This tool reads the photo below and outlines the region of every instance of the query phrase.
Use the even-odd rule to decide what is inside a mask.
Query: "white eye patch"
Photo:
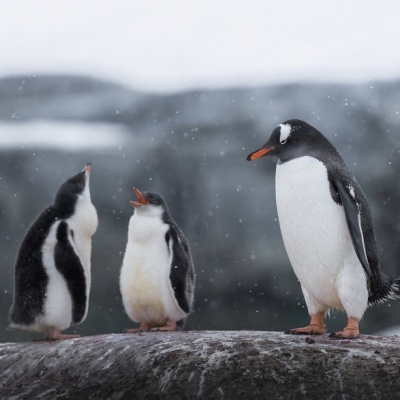
[[[279,125],[280,129],[280,143],[282,144],[286,143],[287,138],[289,137],[292,131],[292,129],[291,125],[287,124],[281,124]]]

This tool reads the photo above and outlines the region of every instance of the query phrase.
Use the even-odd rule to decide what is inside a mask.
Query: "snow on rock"
[[[385,397],[400,389],[400,383],[396,366],[400,359],[400,338],[387,338],[367,335],[356,341],[333,341],[326,336],[318,337],[291,336],[272,332],[246,331],[193,331],[186,332],[126,334],[103,335],[58,342],[0,343],[0,370],[2,374],[0,397],[33,398],[37,396],[44,398],[70,397],[75,398],[108,398],[112,399],[137,398],[156,398],[161,395],[169,398],[205,398],[209,399],[262,398],[269,393],[275,393],[276,398],[318,397],[325,398],[334,394],[360,398],[377,393]],[[364,373],[359,373],[361,366]]]

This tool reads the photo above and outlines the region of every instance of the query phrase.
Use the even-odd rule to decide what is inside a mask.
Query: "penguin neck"
[[[143,206],[135,209],[134,216],[144,218],[150,218],[159,219],[165,222],[168,220],[168,214],[166,210],[162,207],[161,206],[147,205],[148,206]]]
[[[69,223],[74,230],[79,234],[87,237],[91,237],[97,229],[98,223],[98,219],[96,210],[94,206],[91,201],[90,190],[87,184],[82,194],[78,195],[75,204],[73,212],[68,219]]]
[[[279,157],[278,164],[280,165],[291,161],[299,158],[308,156],[316,159],[324,163],[331,161],[342,164],[344,162],[336,149],[329,141],[322,135],[317,142],[313,143],[306,144],[302,146],[297,147],[293,149],[289,152],[283,152]]]
[[[163,217],[163,210],[158,211],[144,212],[137,212],[131,217],[129,225],[129,239],[138,242],[144,242],[149,240],[157,236],[162,236],[164,237],[170,226],[166,222]]]

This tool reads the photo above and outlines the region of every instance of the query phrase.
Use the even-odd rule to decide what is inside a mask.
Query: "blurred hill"
[[[25,231],[36,215],[52,202],[56,191],[63,181],[80,170],[89,161],[93,163],[91,186],[92,197],[99,213],[100,225],[93,241],[91,302],[87,320],[75,329],[82,334],[118,332],[132,325],[124,313],[118,287],[119,271],[125,247],[128,221],[133,211],[128,201],[133,198],[132,186],[158,192],[165,197],[173,216],[188,238],[193,252],[197,274],[196,311],[188,320],[186,329],[248,329],[283,330],[307,324],[308,317],[301,291],[285,253],[277,220],[274,185],[275,160],[263,159],[255,163],[246,162],[246,155],[264,143],[277,125],[290,118],[301,118],[320,129],[338,149],[363,188],[370,202],[377,235],[382,267],[389,275],[400,276],[398,233],[400,226],[400,191],[399,182],[400,158],[400,81],[353,85],[304,84],[218,90],[201,90],[165,95],[139,93],[127,87],[86,77],[50,75],[46,76],[17,76],[0,79],[0,274],[0,340],[22,340],[32,336],[17,332],[5,332],[8,310],[12,301],[12,282],[14,258]],[[20,130],[32,130],[32,137],[43,127],[55,127],[52,136],[67,136],[68,129],[57,130],[61,123],[72,132],[80,125],[97,129],[105,125],[119,133],[111,145],[96,147],[96,134],[92,135],[93,147],[83,146],[79,135],[75,136],[76,148],[67,148],[33,144],[2,146],[2,138],[11,134],[17,139]],[[396,324],[399,304],[393,301],[368,310],[361,324],[363,332],[370,333]],[[334,312],[328,322],[330,332],[342,328],[345,317]]]

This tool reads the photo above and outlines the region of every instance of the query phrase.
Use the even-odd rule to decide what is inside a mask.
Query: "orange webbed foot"
[[[356,318],[352,317],[348,317],[348,324],[344,329],[343,331],[336,332],[329,335],[330,338],[335,339],[349,339],[347,340],[355,339],[360,337],[359,326],[359,322]]]
[[[324,323],[322,326],[318,325],[310,324],[309,326],[298,328],[291,329],[285,332],[285,334],[300,335],[318,335],[325,334],[327,331],[326,326]]]
[[[176,331],[177,330],[176,321],[168,321],[166,325],[161,327],[155,327],[151,329],[151,331],[156,332],[174,331]]]
[[[62,334],[58,328],[51,328],[49,329],[48,329],[45,335],[45,340],[54,341],[61,340],[65,340],[77,338],[81,337],[81,335],[75,334]]]
[[[324,311],[319,313],[311,315],[311,320],[309,325],[305,327],[291,329],[285,332],[285,334],[300,335],[319,335],[323,334],[327,332],[326,325],[324,322],[325,315]]]
[[[60,334],[60,338],[59,336],[58,340],[66,340],[70,339],[79,338],[82,336],[78,334]]]
[[[149,332],[151,328],[150,325],[149,325],[145,323],[141,323],[140,327],[138,328],[126,329],[128,330],[123,331],[123,333],[134,333]]]
[[[134,328],[130,329],[128,329],[123,331],[123,333],[134,333],[149,332],[150,330],[150,329]]]

